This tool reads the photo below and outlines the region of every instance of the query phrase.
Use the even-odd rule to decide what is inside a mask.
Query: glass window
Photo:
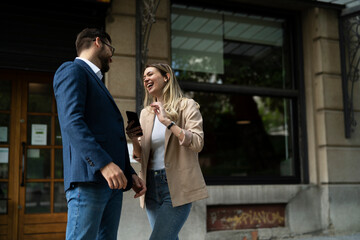
[[[7,179],[8,177],[9,159],[9,148],[5,147],[0,147],[0,179]]]
[[[59,121],[57,116],[55,119],[55,145],[62,145],[62,139],[60,126]]]
[[[1,183],[0,184],[0,214],[7,214],[8,208],[8,184],[7,182],[3,182]]]
[[[266,182],[292,178],[296,181],[300,179],[298,175],[299,161],[296,153],[299,148],[298,137],[298,112],[299,96],[293,72],[292,59],[290,27],[292,23],[287,16],[264,16],[259,14],[210,9],[178,4],[173,4],[171,18],[171,39],[172,63],[176,76],[187,96],[195,99],[200,105],[204,121],[205,145],[199,156],[202,169],[208,183],[239,183],[250,180]]]
[[[10,124],[10,115],[8,114],[4,114],[0,113],[0,144],[8,144],[9,142]]]
[[[64,187],[64,183],[62,182],[55,182],[54,185],[54,212],[56,213],[63,212],[67,212],[67,203],[65,195]]]
[[[25,212],[28,213],[50,213],[50,183],[27,183],[26,186],[26,195]]]
[[[45,83],[29,83],[29,87],[28,106],[28,112],[51,112],[52,104],[52,89],[51,84]]]
[[[0,80],[0,110],[10,110],[11,96],[11,82],[7,80],[7,81],[2,80],[1,82]]]
[[[26,175],[27,179],[49,179],[50,177],[50,165],[51,153],[50,149],[40,149],[28,148],[27,151],[26,171]]]
[[[63,150],[61,149],[55,149],[55,163],[54,172],[54,176],[56,179],[60,179],[63,178]]]

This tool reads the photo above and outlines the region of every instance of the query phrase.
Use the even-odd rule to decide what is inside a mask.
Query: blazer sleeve
[[[134,169],[133,169],[131,165],[130,160],[129,158],[126,159],[125,168],[125,175],[127,179],[128,183],[125,189],[123,190],[126,191],[127,191],[131,189],[133,185],[132,176],[133,174],[137,175],[137,174]]]
[[[204,144],[203,119],[199,109],[199,106],[194,100],[190,99],[186,101],[186,106],[184,109],[182,114],[184,119],[184,131],[185,135],[184,139],[180,143],[180,145],[187,147],[196,152],[200,152],[203,148]]]
[[[112,159],[108,153],[97,143],[84,118],[87,90],[87,83],[88,75],[84,70],[76,66],[77,65],[70,62],[65,64],[59,68],[54,77],[54,81],[53,85],[55,97],[57,102],[59,119],[62,129],[67,136],[71,145],[76,151],[81,160],[85,161],[90,167],[93,174],[112,161]]]

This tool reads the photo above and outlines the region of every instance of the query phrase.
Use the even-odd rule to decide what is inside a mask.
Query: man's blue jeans
[[[150,240],[173,240],[178,239],[178,235],[181,229],[188,217],[191,209],[192,204],[191,203],[176,207],[173,207],[168,186],[165,170],[155,170],[157,171],[149,170],[147,176],[147,190],[145,200],[147,213],[149,221],[153,231],[150,237]]]
[[[66,233],[66,239],[69,240],[81,239],[88,240],[101,240],[99,239],[113,240],[117,240],[117,232],[119,224],[121,211],[123,194],[122,190],[112,190],[106,185],[87,183],[79,183],[72,185],[71,189],[66,191],[66,195],[68,206],[68,219]]]

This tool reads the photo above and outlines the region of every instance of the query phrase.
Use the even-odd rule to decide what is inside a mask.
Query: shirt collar
[[[102,74],[100,69],[94,64],[90,61],[84,58],[78,57],[75,58],[78,59],[82,60],[89,65],[89,66],[98,77],[101,80],[103,78],[103,74]]]

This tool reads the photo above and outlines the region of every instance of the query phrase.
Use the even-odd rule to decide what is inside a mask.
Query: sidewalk
[[[325,233],[314,236],[310,234],[304,235],[293,236],[289,236],[285,233],[282,238],[280,234],[275,235],[272,233],[267,234],[263,232],[259,234],[259,232],[255,230],[256,231],[233,231],[229,230],[231,231],[227,231],[207,232],[205,240],[235,240],[233,239],[240,240],[360,240],[360,232],[354,233],[345,233],[337,235],[332,235],[328,233],[329,235],[325,234]]]
[[[360,233],[356,233],[356,234],[343,235],[331,236],[323,236],[301,237],[293,238],[293,240],[360,240]]]

